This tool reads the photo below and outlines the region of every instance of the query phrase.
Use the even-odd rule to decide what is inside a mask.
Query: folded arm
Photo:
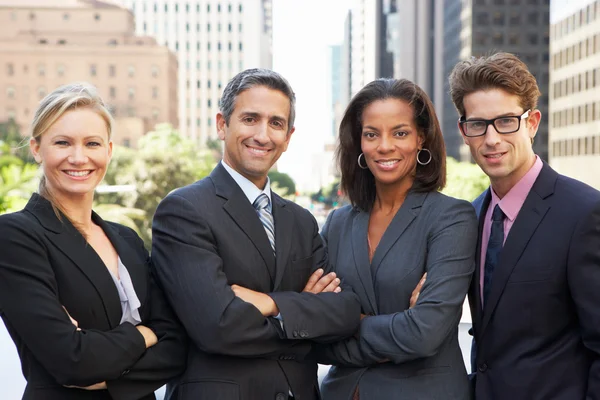
[[[223,262],[218,253],[217,243],[207,222],[193,204],[185,198],[177,194],[172,194],[163,200],[158,208],[153,221],[153,246],[152,257],[158,278],[172,307],[185,329],[192,343],[204,352],[224,355],[244,357],[267,357],[282,353],[289,354],[295,350],[294,342],[286,340],[277,319],[264,317],[257,308],[235,296],[223,270]],[[305,354],[297,354],[298,358],[302,358]]]
[[[427,259],[427,277],[415,306],[404,311],[386,315],[368,316],[362,319],[358,335],[327,347],[319,349],[318,354],[319,362],[356,367],[368,366],[383,362],[401,363],[435,354],[447,336],[459,323],[463,302],[469,286],[474,266],[474,254],[477,235],[477,225],[474,211],[468,203],[461,202],[444,211],[436,222],[428,240]]]
[[[0,248],[11,250],[0,253],[0,307],[7,326],[16,332],[25,345],[60,385],[86,386],[117,378],[137,361],[146,349],[144,338],[132,324],[125,323],[110,331],[104,332],[92,329],[79,330],[71,321],[59,300],[57,284],[52,266],[44,243],[31,227],[31,222],[20,214],[6,215],[0,221]]]

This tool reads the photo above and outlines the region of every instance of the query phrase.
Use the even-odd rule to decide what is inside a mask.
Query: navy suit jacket
[[[494,400],[591,400],[600,399],[600,192],[580,182],[558,174],[545,163],[507,237],[494,274],[489,299],[482,310],[480,292],[480,273],[481,235],[485,214],[491,199],[489,189],[473,202],[479,217],[479,237],[476,256],[477,266],[469,294],[475,342],[474,347],[475,394],[477,399]]]

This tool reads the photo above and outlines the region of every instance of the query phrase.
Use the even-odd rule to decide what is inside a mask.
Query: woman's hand
[[[107,389],[107,387],[106,382],[103,382],[99,383],[85,387],[73,386],[64,385],[68,388],[73,388],[85,390],[103,390]]]
[[[142,325],[137,325],[136,327],[140,333],[141,333],[144,338],[146,349],[151,347],[155,345],[158,341],[157,337],[153,331],[149,328]]]
[[[323,277],[324,271],[321,267],[313,273],[307,282],[303,291],[315,294],[330,292],[340,293],[342,289],[339,286],[341,282],[339,278],[337,278],[335,272],[332,272],[324,276]]]
[[[72,324],[77,328],[77,331],[81,331],[81,330],[78,326],[78,321],[71,317],[69,313],[63,305],[63,308],[67,315],[70,319]]]
[[[425,273],[413,291],[410,299],[410,303],[409,308],[413,308],[417,302],[421,290],[426,280],[427,274],[428,273]]]

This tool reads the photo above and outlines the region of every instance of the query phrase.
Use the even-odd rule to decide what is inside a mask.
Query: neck
[[[93,223],[91,216],[92,216],[93,193],[87,193],[79,196],[54,196],[54,198],[63,212],[76,227],[87,233],[91,231]]]
[[[414,180],[411,176],[411,179],[407,178],[398,183],[391,185],[387,185],[376,182],[376,196],[374,205],[374,209],[386,212],[395,212],[403,203],[409,191],[413,184]]]
[[[491,184],[492,188],[497,196],[501,199],[527,174],[536,162],[536,157],[533,152],[529,161],[523,164],[522,168],[513,172],[513,173],[507,176],[495,179],[490,179]]]

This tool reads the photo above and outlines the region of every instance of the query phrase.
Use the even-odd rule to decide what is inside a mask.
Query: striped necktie
[[[268,238],[274,253],[275,253],[274,223],[272,215],[269,209],[270,198],[264,193],[261,193],[254,201],[253,205],[257,212],[258,217],[263,225]]]

